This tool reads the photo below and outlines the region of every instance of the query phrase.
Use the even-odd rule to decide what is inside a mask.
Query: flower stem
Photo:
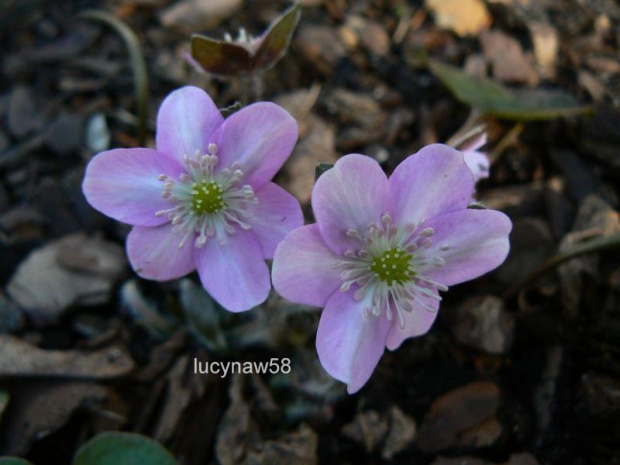
[[[522,280],[508,289],[504,294],[504,299],[507,300],[513,297],[524,287],[533,282],[548,272],[554,269],[563,263],[576,257],[582,255],[609,249],[616,247],[620,247],[620,233],[597,238],[581,244],[576,245],[570,249],[554,256],[544,262],[536,269],[530,273]]]

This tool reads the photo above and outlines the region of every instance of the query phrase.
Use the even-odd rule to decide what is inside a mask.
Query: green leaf
[[[315,183],[319,178],[319,177],[334,166],[333,164],[322,162],[321,162],[316,165],[315,170]]]
[[[16,457],[10,457],[6,456],[4,457],[0,457],[0,465],[32,465],[32,463],[24,459]]]
[[[171,453],[158,443],[148,437],[134,433],[116,432],[109,432],[98,435],[79,449],[73,461],[73,465],[134,465],[138,464],[159,465],[179,465]]]
[[[249,73],[252,69],[252,56],[249,50],[244,47],[231,42],[226,42],[218,40],[199,34],[193,34],[191,40],[191,50],[192,58],[206,71],[214,75],[223,77],[236,76],[245,73]]]
[[[535,90],[515,90],[509,89],[488,79],[468,75],[459,69],[433,60],[428,63],[430,69],[449,89],[457,99],[471,106],[479,109],[481,113],[495,116],[504,119],[529,121],[534,120],[544,120],[577,115],[592,112],[591,107],[583,106],[572,96],[562,92],[539,89]]]
[[[200,34],[194,34],[191,38],[191,54],[193,59],[206,71],[214,75],[222,77],[233,77],[245,74],[253,74],[266,71],[274,66],[285,54],[290,44],[292,37],[301,15],[300,7],[296,3],[273,21],[263,35],[251,43],[223,41],[214,39]]]
[[[254,62],[254,69],[261,71],[265,71],[273,67],[285,54],[290,44],[294,32],[299,22],[301,15],[301,10],[299,4],[295,4],[273,21],[268,29],[260,46],[255,55]]]

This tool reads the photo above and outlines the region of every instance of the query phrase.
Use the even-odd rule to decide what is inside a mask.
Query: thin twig
[[[620,233],[610,235],[593,239],[585,243],[576,245],[570,249],[554,256],[544,262],[536,269],[530,273],[522,280],[507,290],[504,295],[504,299],[509,299],[516,295],[521,289],[557,267],[563,263],[571,259],[584,254],[596,252],[615,247],[620,247]]]
[[[95,21],[105,24],[117,33],[126,45],[130,58],[134,79],[135,94],[137,105],[138,133],[140,144],[144,146],[146,139],[149,95],[148,72],[143,52],[138,37],[128,25],[111,14],[104,11],[96,10],[87,10],[80,13],[78,17]]]

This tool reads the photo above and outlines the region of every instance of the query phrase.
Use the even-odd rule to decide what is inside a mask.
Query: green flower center
[[[198,214],[203,214],[207,213],[212,214],[217,213],[226,208],[226,204],[223,200],[223,191],[217,183],[213,181],[209,182],[203,181],[200,183],[192,183],[192,192],[191,207],[194,212]]]
[[[392,248],[373,260],[371,264],[370,269],[378,279],[391,285],[398,284],[403,284],[412,280],[416,273],[410,263],[413,256],[400,248]]]

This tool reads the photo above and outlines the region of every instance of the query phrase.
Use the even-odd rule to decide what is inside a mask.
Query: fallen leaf
[[[342,59],[347,56],[348,52],[346,47],[337,31],[332,26],[308,24],[301,27],[292,45],[293,49],[298,55],[302,59],[310,65],[313,70],[327,76],[331,75],[337,67],[338,62]]]
[[[495,462],[490,462],[474,457],[443,457],[441,456],[434,460],[431,465],[496,465]],[[511,455],[508,461],[497,465],[537,465],[540,463],[530,454],[528,452]]]
[[[250,408],[242,394],[244,379],[242,375],[235,375],[232,379],[229,392],[230,399],[230,403],[219,425],[215,449],[216,456],[218,461],[221,465],[236,465],[243,462],[249,449],[260,442],[260,438],[258,430],[250,414]]]
[[[165,314],[160,311],[155,303],[145,297],[141,291],[137,280],[129,280],[124,283],[120,290],[120,295],[123,308],[128,312],[138,325],[145,329],[151,337],[157,341],[160,341],[170,336],[179,325],[180,322],[171,315]]]
[[[390,51],[391,43],[389,35],[384,25],[378,22],[370,20],[358,15],[347,16],[346,22],[343,28],[347,28],[355,38],[355,43],[359,43],[373,55],[382,57],[388,55]]]
[[[121,346],[115,346],[92,352],[73,350],[43,350],[16,337],[5,335],[0,335],[0,376],[21,377],[39,377],[44,376],[68,378],[95,379],[108,379],[117,378],[127,374],[133,370],[134,363],[129,354]]]
[[[166,378],[167,389],[165,399],[158,419],[157,420],[153,436],[159,442],[166,443],[174,433],[184,411],[187,407],[192,399],[192,395],[191,390],[186,387],[184,381],[189,364],[189,356],[186,355],[177,360],[177,361],[168,374]]]
[[[491,354],[505,354],[509,349],[513,341],[515,323],[513,315],[505,310],[503,300],[491,295],[471,297],[459,305],[449,316],[449,325],[456,339],[463,345],[481,350]]]
[[[415,421],[411,416],[407,415],[395,405],[389,410],[389,430],[386,436],[382,453],[382,457],[387,460],[391,460],[398,453],[406,449],[412,443],[415,438],[417,430]]]
[[[484,447],[489,446],[495,442],[501,433],[501,426],[495,417],[500,402],[499,389],[496,384],[489,382],[475,382],[446,393],[434,401],[425,417],[419,432],[417,442],[420,449],[428,453],[461,447]]]
[[[70,382],[48,381],[44,383],[22,383],[14,386],[14,392],[11,402],[11,409],[7,412],[6,421],[12,426],[5,432],[3,449],[7,453],[17,455],[24,455],[29,449],[34,441],[42,438],[61,428],[76,411],[86,406],[101,404],[107,396],[107,389],[100,385],[83,382]]]
[[[603,101],[604,98],[607,94],[607,89],[604,83],[595,75],[585,70],[580,70],[578,73],[578,81],[579,85],[587,91],[595,102],[599,103]]]
[[[500,81],[516,83],[527,83],[531,86],[535,86],[538,81],[538,76],[536,71],[523,52],[521,46],[517,40],[500,31],[486,31],[480,35],[481,44],[486,58],[491,65],[493,75]]]
[[[536,414],[538,434],[542,438],[547,435],[549,428],[554,417],[554,410],[557,397],[558,381],[565,356],[563,348],[558,345],[552,345],[546,349],[545,360],[539,383],[533,393],[533,400]]]
[[[16,137],[21,138],[41,128],[43,124],[42,113],[30,88],[22,86],[16,86],[11,93],[9,100],[8,113],[8,127],[11,133]]]
[[[83,119],[81,115],[61,112],[57,117],[50,122],[47,126],[43,136],[48,147],[55,153],[61,156],[65,156],[78,150],[83,142]]]
[[[446,457],[440,456],[431,463],[431,465],[493,465],[492,463],[478,458],[472,457]]]
[[[334,164],[337,160],[335,145],[336,141],[336,126],[311,113],[306,119],[306,132],[294,149],[293,153],[282,169],[286,176],[283,182],[283,187],[293,195],[303,204],[309,203],[315,180],[315,169],[318,164]]]
[[[74,305],[96,305],[108,301],[114,283],[121,275],[127,266],[123,249],[117,244],[96,237],[92,238],[80,233],[53,241],[31,253],[18,267],[7,287],[8,294],[25,311],[35,324],[42,325],[57,321],[68,308]]]
[[[549,23],[545,22],[537,22],[533,21],[528,24],[534,47],[534,51],[537,63],[544,78],[551,78],[555,77],[555,66],[559,49],[559,37],[556,28]]]
[[[388,412],[382,415],[373,410],[358,413],[351,423],[345,425],[342,429],[343,434],[364,446],[365,451],[369,454],[381,449],[383,459],[391,460],[395,455],[409,446],[415,438],[416,432],[416,424],[414,419],[407,415],[394,404]]]
[[[297,430],[279,437],[278,439],[266,441],[261,447],[261,451],[251,451],[242,465],[260,465],[264,464],[277,465],[288,465],[292,464],[307,465],[316,465],[318,462],[317,450],[318,444],[318,436],[307,424],[302,424]]]
[[[480,0],[427,0],[426,6],[434,15],[437,25],[441,28],[452,30],[458,35],[462,37],[476,35],[490,26],[491,18],[484,2]]]
[[[243,0],[182,0],[173,4],[168,8],[162,11],[160,15],[160,20],[164,26],[172,28],[179,28],[187,31],[191,31],[201,29],[211,29],[216,27],[239,11],[243,5]]]
[[[539,465],[539,461],[531,454],[526,452],[522,452],[524,453],[512,454],[508,461],[502,465]]]
[[[342,429],[343,434],[364,446],[365,452],[370,453],[377,449],[383,442],[388,430],[387,419],[380,416],[378,412],[373,410],[365,412],[361,412],[356,415],[351,423],[345,425]]]
[[[592,112],[591,108],[587,106],[582,106],[570,95],[557,91],[539,89],[531,90],[511,90],[484,78],[473,76],[469,76],[457,68],[433,60],[428,63],[431,70],[448,88],[458,100],[478,109],[484,114],[492,115],[502,119],[527,121],[552,119],[560,117],[567,117]]]

